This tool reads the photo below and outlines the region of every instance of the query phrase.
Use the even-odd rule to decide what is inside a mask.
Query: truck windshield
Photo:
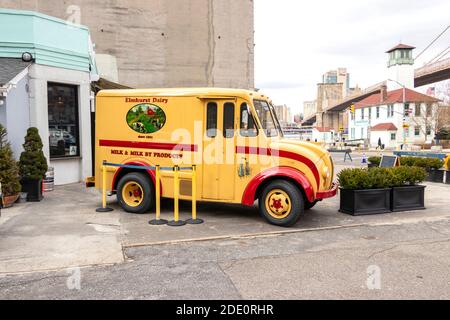
[[[266,101],[262,100],[254,100],[254,106],[263,129],[267,137],[275,137],[279,135],[279,130],[278,126],[279,126],[272,109],[270,105]]]

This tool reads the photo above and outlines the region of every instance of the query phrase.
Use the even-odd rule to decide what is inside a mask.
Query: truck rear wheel
[[[267,185],[262,192],[259,201],[259,210],[261,215],[270,223],[278,226],[287,227],[293,226],[297,222],[304,211],[304,201],[303,196],[298,188],[293,184],[284,180],[275,180]]]
[[[130,173],[121,178],[118,184],[117,191],[117,198],[120,205],[126,212],[139,214],[148,213],[154,202],[154,198],[153,185],[145,174],[141,173]]]

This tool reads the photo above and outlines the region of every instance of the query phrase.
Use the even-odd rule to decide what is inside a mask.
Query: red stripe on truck
[[[193,152],[198,152],[198,145],[178,144],[165,143],[147,142],[126,141],[112,140],[100,140],[99,143],[100,147],[106,147],[129,148],[145,149],[162,150],[178,151]]]

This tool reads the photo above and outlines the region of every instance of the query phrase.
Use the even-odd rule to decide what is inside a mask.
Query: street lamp
[[[386,79],[389,81],[397,83],[397,84],[403,88],[403,109],[405,108],[406,102],[406,86],[398,81],[396,80],[390,79]],[[406,123],[405,114],[403,111],[403,148],[406,147],[406,129],[405,127]],[[409,128],[408,129],[409,131]]]

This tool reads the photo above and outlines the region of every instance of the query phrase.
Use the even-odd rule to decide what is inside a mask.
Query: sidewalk
[[[124,261],[123,249],[165,243],[174,243],[220,239],[230,239],[269,236],[288,233],[299,233],[312,230],[331,230],[361,226],[394,225],[424,221],[449,220],[450,198],[442,196],[450,192],[450,186],[429,183],[426,194],[426,203],[429,210],[360,217],[349,216],[338,212],[339,197],[324,201],[305,214],[294,228],[285,229],[267,224],[259,215],[256,206],[249,208],[233,205],[202,203],[198,206],[198,216],[205,220],[205,224],[178,228],[163,226],[156,227],[148,225],[148,221],[153,218],[154,214],[136,215],[123,212],[111,197],[110,205],[116,210],[110,213],[99,214],[94,211],[100,203],[100,194],[93,190],[86,190],[81,184],[59,187],[53,192],[47,194],[44,202],[19,204],[10,209],[4,210],[0,223],[0,274],[30,272],[61,269],[77,266],[99,265],[120,263]],[[170,219],[172,212],[172,201],[163,200],[163,218]],[[181,202],[181,219],[188,219],[191,209],[190,202]]]

